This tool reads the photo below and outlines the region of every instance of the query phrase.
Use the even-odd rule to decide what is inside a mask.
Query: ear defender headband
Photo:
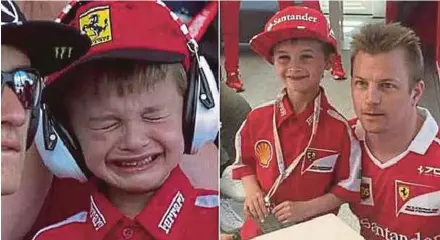
[[[184,154],[191,154],[197,153],[200,148],[206,143],[210,141],[214,141],[218,134],[219,126],[219,91],[216,79],[205,58],[199,55],[199,48],[197,43],[190,34],[186,25],[179,20],[177,15],[170,11],[162,1],[156,1],[157,4],[167,9],[170,13],[170,15],[181,31],[187,40],[187,47],[191,54],[190,67],[187,73],[188,78],[188,89],[185,97],[183,113],[183,132],[185,144]],[[82,152],[78,142],[75,137],[56,120],[50,112],[47,105],[43,102],[39,112],[40,118],[35,139],[35,143],[44,163],[57,177],[64,178],[73,178],[83,182],[87,181],[88,177],[92,175],[86,166]],[[75,0],[70,2],[63,10],[55,21],[67,24],[75,17],[75,13],[79,6],[88,2]]]

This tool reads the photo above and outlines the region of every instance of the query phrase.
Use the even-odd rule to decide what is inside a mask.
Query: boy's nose
[[[150,142],[150,138],[148,137],[147,130],[145,126],[139,127],[141,126],[135,126],[135,124],[128,124],[125,128],[122,144],[120,146],[121,150],[128,151],[135,151],[143,148],[147,146]]]

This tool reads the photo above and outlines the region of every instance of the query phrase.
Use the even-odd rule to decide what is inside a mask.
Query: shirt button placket
[[[134,231],[132,228],[124,228],[122,232],[122,234],[125,240],[126,239],[131,239],[133,237]]]

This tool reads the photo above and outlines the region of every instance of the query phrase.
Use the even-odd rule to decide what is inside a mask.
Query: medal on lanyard
[[[281,147],[280,140],[276,124],[276,113],[278,104],[282,104],[282,99],[286,94],[286,90],[284,89],[280,96],[279,96],[274,104],[273,125],[275,151],[277,159],[278,168],[280,173],[278,177],[264,198],[266,206],[271,206],[271,202],[270,200],[278,188],[281,183],[290,175],[297,166],[302,158],[305,156],[307,150],[310,146],[312,142],[314,135],[316,134],[319,118],[321,106],[321,91],[317,96],[314,101],[314,108],[312,120],[312,132],[310,138],[306,147],[293,161],[286,169],[284,165],[284,160]]]

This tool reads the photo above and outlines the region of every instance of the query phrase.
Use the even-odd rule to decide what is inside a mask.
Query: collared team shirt
[[[321,89],[321,101],[319,122],[316,134],[305,155],[289,177],[283,181],[271,199],[272,205],[277,205],[285,201],[307,201],[321,196],[327,193],[332,193],[343,201],[355,202],[360,200],[359,190],[360,184],[361,159],[359,142],[355,139],[347,120],[334,109],[328,102],[323,89]],[[233,170],[233,178],[238,179],[250,175],[256,175],[258,181],[263,192],[267,193],[279,175],[274,142],[273,124],[274,102],[269,102],[253,110],[248,116],[236,136],[236,148],[237,156]],[[286,169],[292,162],[306,147],[312,132],[313,103],[309,104],[301,114],[295,114],[286,94],[276,107],[276,125],[278,129],[284,161]],[[242,239],[249,239],[261,234],[259,227],[253,220],[247,218],[241,231]]]
[[[365,132],[358,120],[353,120],[353,127],[357,136],[361,143],[362,153],[363,174],[361,186],[361,204],[351,204],[351,209],[360,220],[361,234],[368,240],[440,240],[440,143],[438,126],[428,110],[419,107],[419,112],[425,119],[421,128],[406,150],[390,160],[384,163],[375,158],[365,143]]]
[[[217,191],[194,189],[189,181],[180,168],[176,167],[162,186],[154,194],[146,206],[133,220],[126,217],[115,207],[108,200],[98,189],[98,181],[91,181],[92,189],[88,211],[82,211],[62,221],[46,227],[37,232],[33,239],[38,240],[62,240],[92,239],[96,240],[103,239],[130,239],[134,240],[163,239],[218,239],[218,195]]]

